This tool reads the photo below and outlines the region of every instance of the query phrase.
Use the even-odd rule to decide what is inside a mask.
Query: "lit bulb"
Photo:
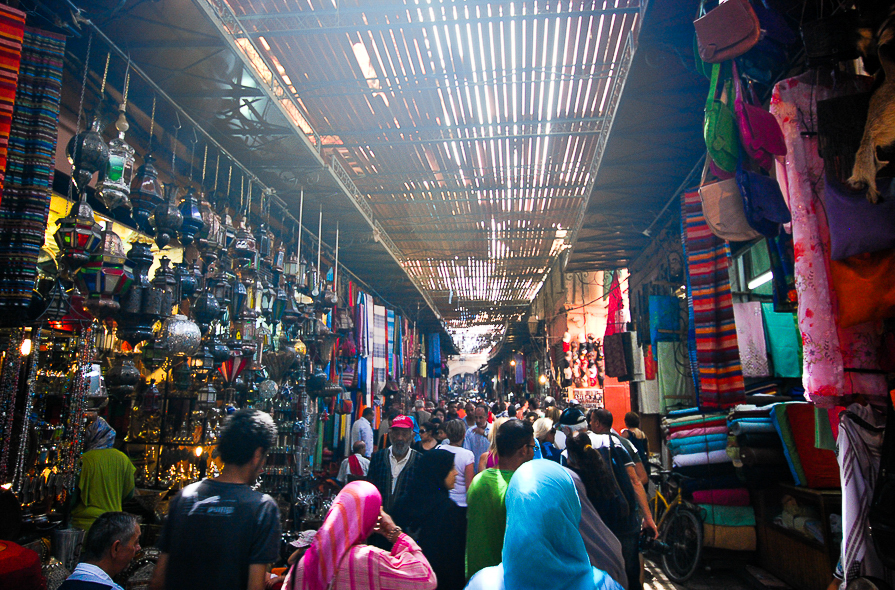
[[[515,360],[511,360],[510,363],[511,366],[516,366],[516,362]]]
[[[203,453],[203,448],[202,446],[198,446],[195,450],[195,454],[197,457],[201,457]]]
[[[543,374],[539,376],[539,383],[543,385],[544,384],[547,382],[547,378],[546,375]]]
[[[32,339],[26,339],[22,341],[21,348],[21,356],[27,356],[31,353],[32,349]]]

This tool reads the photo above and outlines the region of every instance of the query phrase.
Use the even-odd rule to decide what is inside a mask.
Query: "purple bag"
[[[866,200],[866,190],[854,190],[840,182],[831,174],[826,174],[824,196],[831,241],[831,259],[840,260],[857,255],[895,248],[895,185],[890,178],[877,178],[877,188],[885,200],[875,205]]]
[[[742,144],[747,155],[766,171],[771,171],[774,167],[774,156],[786,156],[787,149],[783,135],[777,120],[772,114],[760,107],[751,104],[743,98],[742,86],[735,61],[733,71],[735,88],[735,111]],[[752,102],[757,102],[753,95]]]
[[[755,172],[744,170],[740,161],[737,168],[736,180],[743,198],[744,209],[747,221],[751,227],[766,237],[774,238],[779,235],[782,224],[791,222],[791,215],[779,186],[776,180]]]

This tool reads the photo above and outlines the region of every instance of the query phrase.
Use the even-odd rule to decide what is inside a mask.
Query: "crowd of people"
[[[395,399],[377,437],[367,410],[351,429],[352,454],[343,461],[338,477],[342,486],[317,533],[290,556],[282,576],[271,575],[269,567],[280,559],[280,515],[275,500],[252,489],[276,440],[276,427],[268,414],[245,408],[229,416],[222,430],[217,450],[224,465],[220,475],[189,485],[172,499],[157,547],[162,552],[150,585],[155,590],[195,589],[374,590],[581,588],[606,590],[641,589],[640,537],[657,533],[646,502],[647,446],[635,413],[626,416],[627,429],[620,434],[612,429],[612,415],[603,408],[586,412],[574,405],[561,410],[549,396],[542,409],[536,398],[519,405],[452,402],[438,407],[418,401],[409,409]],[[134,518],[118,511],[99,515],[86,535],[84,558],[63,590],[115,588],[113,580],[138,550],[139,526]]]

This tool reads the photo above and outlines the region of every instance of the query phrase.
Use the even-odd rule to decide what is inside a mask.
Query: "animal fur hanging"
[[[880,194],[876,187],[876,177],[879,170],[886,166],[889,162],[880,160],[877,153],[877,148],[885,148],[895,144],[895,46],[895,15],[890,15],[879,28],[876,37],[876,49],[884,79],[871,98],[863,136],[848,183],[855,189],[867,189],[867,199],[873,203],[879,202]]]

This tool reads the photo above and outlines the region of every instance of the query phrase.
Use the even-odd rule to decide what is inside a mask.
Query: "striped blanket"
[[[745,401],[744,386],[735,325],[728,271],[729,245],[711,233],[703,215],[700,199],[697,191],[684,192],[683,198],[687,259],[690,279],[700,383],[699,404],[700,408],[728,408]]]

